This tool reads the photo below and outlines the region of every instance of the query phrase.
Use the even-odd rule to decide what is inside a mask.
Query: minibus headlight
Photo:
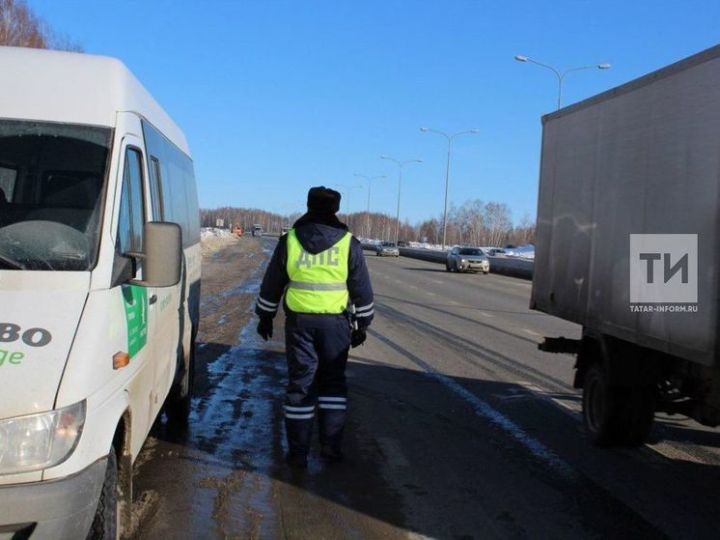
[[[45,469],[56,465],[68,458],[77,445],[84,425],[87,404],[83,401],[64,408],[43,413],[0,420],[0,474],[10,474]]]

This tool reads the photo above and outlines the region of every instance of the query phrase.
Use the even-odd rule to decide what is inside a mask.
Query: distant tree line
[[[228,228],[239,226],[247,230],[254,224],[260,224],[267,232],[277,232],[288,223],[292,224],[301,214],[296,214],[289,216],[285,216],[259,209],[253,208],[227,207],[222,207],[213,209],[201,209],[201,223],[203,227],[215,227],[217,223],[221,222],[223,227]]]
[[[65,50],[79,52],[83,50],[80,46],[65,35],[60,34],[53,30],[29,8],[25,0],[0,0],[0,45],[9,46],[48,49]]]
[[[452,206],[449,210],[446,237],[446,243],[450,245],[457,244],[483,246],[521,245],[535,243],[535,223],[526,213],[516,226],[512,221],[510,208],[505,203],[491,202],[485,203],[481,200],[475,199],[466,202],[460,206]],[[436,218],[426,220],[415,227],[417,238],[425,238],[428,243],[438,244],[442,242],[443,217],[441,215]]]
[[[526,214],[517,225],[513,224],[509,207],[503,203],[491,202],[485,203],[479,200],[470,200],[459,206],[452,206],[448,211],[447,245],[459,244],[483,246],[522,245],[535,242],[535,224]],[[442,216],[426,220],[416,225],[412,225],[407,222],[401,222],[399,227],[395,217],[380,213],[360,213],[340,214],[339,218],[348,225],[351,231],[358,237],[394,241],[399,229],[399,239],[403,241],[416,241],[439,245],[442,241]],[[201,221],[203,227],[214,227],[221,219],[224,227],[229,228],[238,225],[246,230],[254,224],[260,224],[267,232],[279,232],[283,226],[290,226],[299,218],[301,214],[283,215],[258,209],[230,207],[201,210]]]

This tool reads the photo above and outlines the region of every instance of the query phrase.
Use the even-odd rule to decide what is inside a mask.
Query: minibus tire
[[[119,538],[118,529],[118,518],[119,512],[118,503],[119,499],[118,494],[118,477],[117,458],[114,448],[111,449],[108,455],[105,478],[95,515],[88,536],[88,540],[115,540]]]
[[[183,426],[187,425],[190,413],[195,374],[195,345],[194,338],[191,338],[187,377],[187,387],[185,393],[182,392],[181,387],[171,392],[168,397],[166,409],[167,417],[169,422],[178,426]]]

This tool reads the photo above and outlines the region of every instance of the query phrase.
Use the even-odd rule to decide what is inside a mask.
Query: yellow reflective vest
[[[352,235],[348,232],[335,244],[326,250],[316,254],[310,254],[303,248],[292,228],[287,235],[287,272],[290,280],[285,294],[286,305],[292,311],[298,313],[329,314],[340,314],[347,310],[349,299],[347,285],[350,247]]]

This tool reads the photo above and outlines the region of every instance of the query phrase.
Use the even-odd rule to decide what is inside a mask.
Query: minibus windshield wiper
[[[13,269],[22,270],[26,269],[25,266],[18,262],[4,256],[0,254],[0,268],[8,268]]]

